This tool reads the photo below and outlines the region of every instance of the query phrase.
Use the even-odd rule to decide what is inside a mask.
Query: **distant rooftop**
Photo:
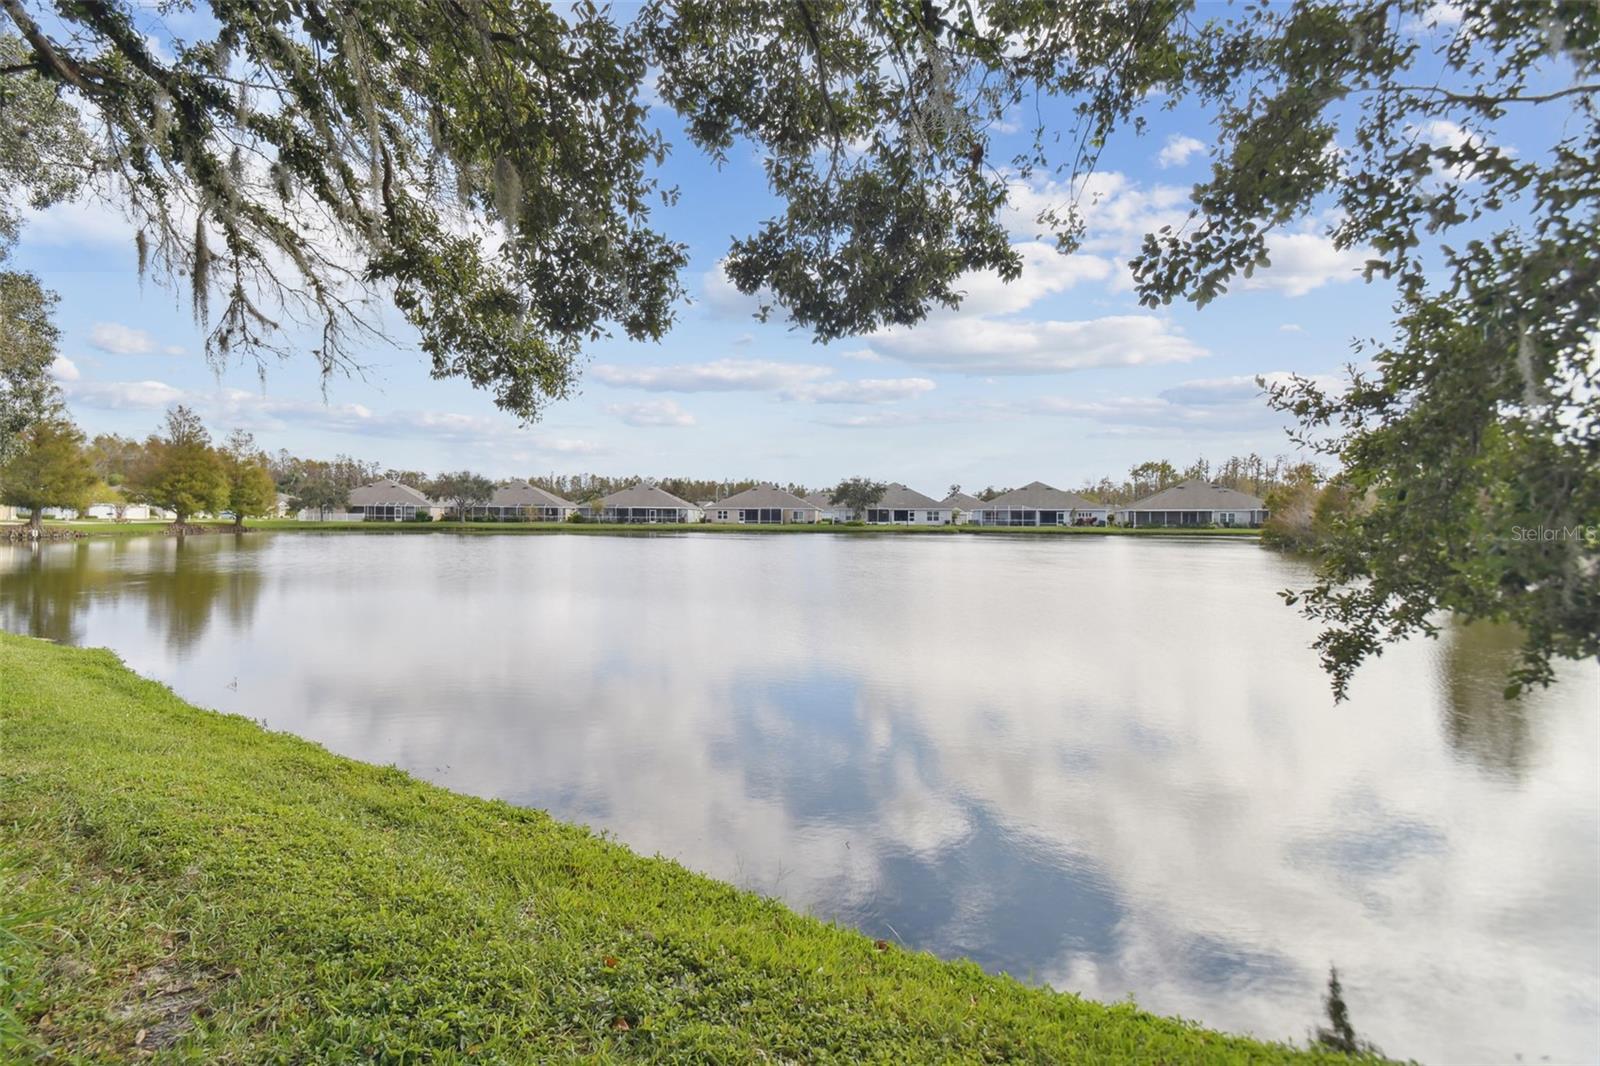
[[[1126,510],[1143,511],[1224,510],[1260,510],[1265,508],[1263,501],[1253,496],[1199,479],[1191,479],[1160,491],[1127,507]]]

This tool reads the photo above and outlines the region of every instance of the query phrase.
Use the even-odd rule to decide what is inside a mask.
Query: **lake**
[[[0,545],[0,624],[12,631],[115,649],[135,669],[200,704],[243,714],[363,760],[394,764],[453,789],[536,807],[871,934],[1102,1000],[1123,1000],[1225,1029],[1302,1042],[1319,1019],[1328,964],[1339,965],[1356,1029],[1391,1054],[1435,1061],[1595,1061],[1600,1048],[1600,667],[1568,663],[1557,687],[1508,705],[1500,694],[1516,638],[1493,627],[1456,628],[1390,652],[1359,674],[1349,703],[1336,707],[1308,644],[1314,630],[1276,595],[1307,578],[1305,565],[1246,543],[1182,538],[798,535],[276,535],[102,538],[37,547]]]

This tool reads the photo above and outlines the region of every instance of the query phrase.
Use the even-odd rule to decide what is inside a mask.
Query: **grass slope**
[[[531,811],[454,794],[393,769],[358,763],[240,718],[199,709],[126,669],[113,655],[0,634],[0,942],[10,1022],[0,1060],[73,1062],[530,1062],[554,1059],[715,1061],[1264,1062],[1343,1060],[1202,1030],[1123,1005],[1105,1006],[876,942]]]

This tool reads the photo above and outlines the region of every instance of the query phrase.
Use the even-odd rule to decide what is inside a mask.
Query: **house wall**
[[[863,513],[867,524],[890,525],[945,525],[950,519],[950,509],[906,509],[870,508]]]

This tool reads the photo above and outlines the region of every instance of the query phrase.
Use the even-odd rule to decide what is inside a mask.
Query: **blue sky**
[[[918,328],[818,345],[780,319],[760,324],[717,268],[731,238],[749,233],[773,208],[754,150],[745,148],[717,170],[665,121],[674,149],[661,177],[682,190],[680,203],[657,214],[656,224],[691,247],[687,283],[694,300],[662,343],[606,340],[589,346],[579,393],[526,428],[462,382],[432,380],[405,327],[393,328],[395,343],[365,345],[366,377],[321,379],[310,356],[270,366],[261,378],[252,363],[214,372],[202,357],[202,336],[181,294],[137,279],[132,231],[112,203],[64,204],[31,216],[15,259],[61,294],[62,380],[72,412],[87,431],[146,435],[173,401],[191,403],[219,435],[242,425],[266,448],[322,457],[343,453],[426,472],[466,466],[497,477],[556,472],[747,477],[825,485],[856,473],[905,482],[928,492],[1039,480],[1070,486],[1104,475],[1119,476],[1143,459],[1288,452],[1291,446],[1251,380],[1259,373],[1333,374],[1351,358],[1352,339],[1386,334],[1391,290],[1360,279],[1361,251],[1337,252],[1324,236],[1328,218],[1312,218],[1273,241],[1272,267],[1200,311],[1185,303],[1154,311],[1138,307],[1125,264],[1145,231],[1183,218],[1190,186],[1207,173],[1210,132],[1198,114],[1154,110],[1144,138],[1127,133],[1112,141],[1082,203],[1090,221],[1086,247],[1069,258],[1034,240],[1036,207],[1065,201],[1065,191],[1039,182],[1017,188],[1013,237],[1027,260],[1021,280],[1006,287],[991,276],[968,279],[968,301],[958,313],[939,311]]]

